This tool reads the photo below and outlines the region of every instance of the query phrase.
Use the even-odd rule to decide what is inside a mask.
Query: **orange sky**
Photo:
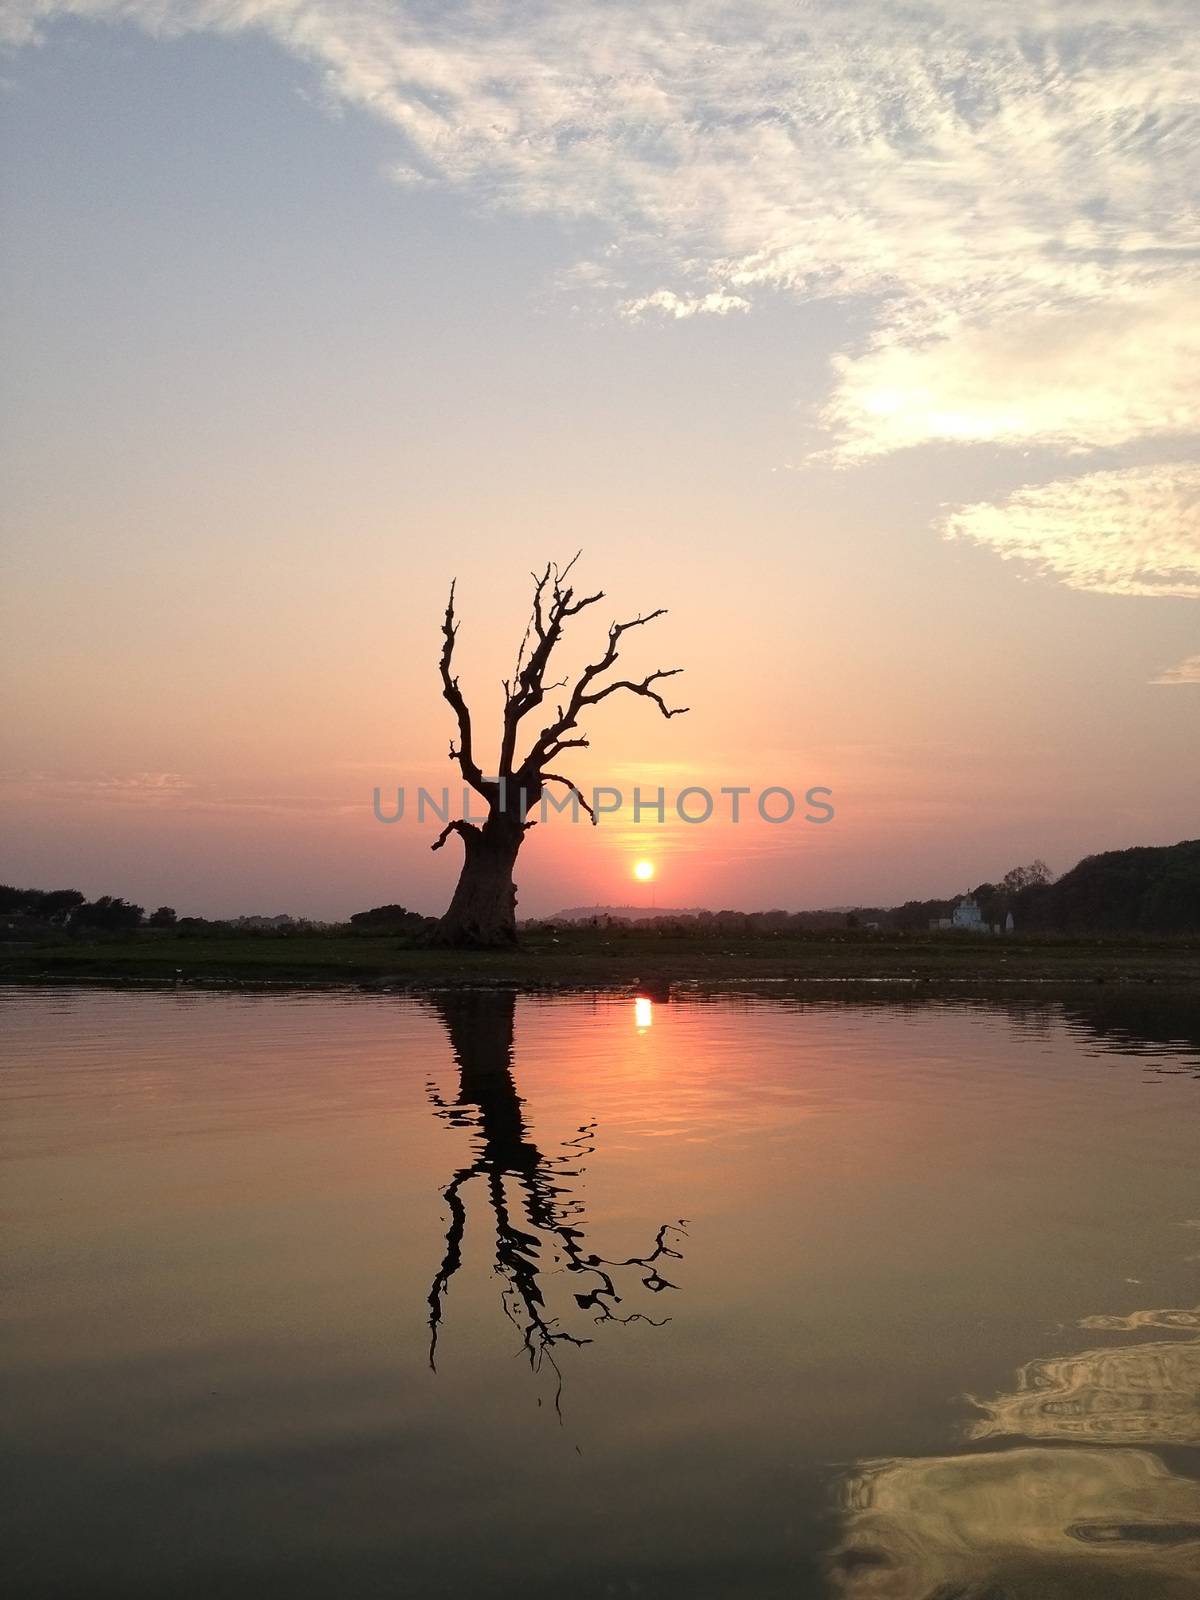
[[[609,543],[587,562],[587,576],[618,577],[616,616],[667,599],[673,612],[629,643],[629,671],[686,663],[674,687],[693,709],[667,723],[642,699],[610,699],[585,724],[594,741],[567,768],[579,784],[668,791],[668,823],[624,812],[593,827],[555,818],[532,832],[521,860],[522,910],[601,902],[786,908],[893,900],[960,889],[1040,853],[1061,869],[1089,849],[1182,837],[1195,825],[1186,773],[1196,759],[1179,694],[1131,681],[1108,659],[1100,610],[1081,639],[1054,639],[1052,657],[979,637],[961,614],[928,631],[891,644],[886,674],[880,674],[879,616],[781,590],[731,557],[709,562],[722,581],[719,600],[695,566],[675,572],[666,553]],[[205,594],[193,569],[190,601],[176,572],[176,626],[145,611],[135,643],[132,599],[119,606],[114,643],[76,642],[19,664],[39,713],[21,732],[31,776],[5,785],[14,878],[46,884],[68,882],[213,913],[257,910],[333,916],[391,899],[434,911],[453,885],[458,847],[429,854],[438,823],[414,817],[417,785],[459,796],[461,781],[445,759],[454,721],[436,685],[437,621],[444,582],[442,553],[430,550],[420,566],[389,546],[371,552],[371,573],[339,569],[333,554],[281,572],[270,593]],[[461,667],[485,751],[498,721],[500,672],[509,668],[527,597],[516,559],[499,550],[460,568]],[[748,810],[735,828],[718,789],[730,785],[832,788],[836,818],[823,827],[792,822],[769,827]],[[691,783],[710,788],[719,804],[711,823],[687,827],[672,816],[671,797]],[[574,624],[571,668],[602,643],[607,603]],[[390,800],[400,784],[408,793],[404,821],[382,827],[371,814],[375,786]],[[657,865],[652,892],[630,876],[643,855]],[[918,625],[912,606],[891,621],[890,636]],[[328,632],[303,633],[306,606]],[[1025,590],[1034,605],[1061,597]],[[1091,675],[1107,668],[1103,696]]]

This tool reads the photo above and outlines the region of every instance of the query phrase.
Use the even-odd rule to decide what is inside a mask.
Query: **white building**
[[[967,893],[956,905],[950,917],[930,920],[931,931],[962,931],[992,934],[999,934],[1002,930],[1001,924],[990,924],[985,921],[979,904],[971,893]],[[1013,917],[1010,912],[1002,929],[1006,932],[1013,932]]]
[[[931,931],[949,931],[953,930],[993,934],[1014,933],[1015,924],[1012,912],[1008,912],[1003,923],[990,924],[984,921],[980,906],[972,894],[968,893],[959,901],[950,917],[931,919],[929,926]]]
[[[981,910],[973,895],[968,893],[959,901],[952,914],[951,922],[952,928],[975,932],[991,932],[990,927],[983,919]]]

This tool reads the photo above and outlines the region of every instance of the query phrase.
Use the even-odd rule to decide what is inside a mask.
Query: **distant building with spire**
[[[930,924],[931,931],[962,931],[989,934],[1010,933],[1014,931],[1014,920],[1011,911],[1007,914],[1004,923],[991,924],[985,921],[981,907],[973,894],[968,892],[957,902],[950,917],[931,919]]]
[[[979,905],[972,893],[967,893],[958,903],[953,912],[951,920],[953,928],[976,932],[986,932],[990,930],[984,921]]]

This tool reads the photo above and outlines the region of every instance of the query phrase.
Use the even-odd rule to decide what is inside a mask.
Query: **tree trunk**
[[[516,944],[516,888],[512,876],[517,855],[525,834],[521,821],[497,811],[482,825],[462,834],[465,854],[461,873],[450,905],[433,932],[432,942],[437,945],[493,948]]]

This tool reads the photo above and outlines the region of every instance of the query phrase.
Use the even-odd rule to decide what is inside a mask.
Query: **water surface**
[[[429,998],[8,989],[0,993],[5,1037],[3,1179],[9,1239],[6,1309],[6,1546],[20,1596],[559,1597],[891,1597],[916,1600],[1200,1596],[1200,1140],[1200,1016],[1194,1002],[1108,993],[1066,1002],[803,1004],[792,1000],[540,1000],[479,992]]]

